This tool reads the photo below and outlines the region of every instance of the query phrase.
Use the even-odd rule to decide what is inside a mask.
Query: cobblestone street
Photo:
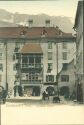
[[[48,105],[46,104],[50,105],[48,104],[53,105],[60,104],[58,105],[65,104],[77,104],[77,103],[69,100],[65,100],[63,96],[60,96],[60,103],[53,103],[53,96],[50,96],[48,101],[48,99],[44,100],[42,100],[42,97],[19,97],[13,98],[9,99],[11,98],[7,99],[7,103],[11,103],[11,104],[15,103],[19,103],[25,105]]]

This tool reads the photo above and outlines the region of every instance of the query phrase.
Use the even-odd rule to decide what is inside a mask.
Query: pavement
[[[71,105],[69,104],[74,105],[78,103],[76,102],[74,102],[69,100],[65,100],[63,96],[60,96],[60,101],[61,99],[60,103],[53,103],[53,96],[50,96],[48,101],[48,99],[44,100],[42,100],[42,96],[37,96],[33,97],[35,96],[32,96],[28,97],[16,97],[8,98],[6,101],[7,104],[8,102],[11,103],[21,103],[27,105],[57,105],[55,104],[59,105],[63,104],[67,105],[67,104]]]
[[[31,101],[35,101],[38,100],[36,101],[42,100],[42,96],[34,96],[36,97],[32,96],[22,97],[17,96],[17,97],[6,98],[8,99],[5,101],[10,102],[23,102],[33,100]]]

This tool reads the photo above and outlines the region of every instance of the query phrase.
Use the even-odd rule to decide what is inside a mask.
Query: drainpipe
[[[58,96],[59,98],[59,93],[58,80],[58,43],[56,43],[56,55],[57,63],[56,68],[57,66],[57,78],[56,76],[57,88]]]
[[[6,89],[8,93],[8,88],[7,77],[7,69],[8,71],[7,65],[8,61],[7,63],[7,57],[8,59],[7,54],[7,42],[5,43],[6,47]]]

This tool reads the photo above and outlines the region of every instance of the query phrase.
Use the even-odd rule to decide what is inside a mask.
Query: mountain
[[[12,27],[17,27],[18,25],[17,24],[5,21],[0,21],[0,27],[9,27],[7,26]]]
[[[0,9],[0,20],[7,19],[5,20],[10,20],[12,16],[12,13],[9,12],[3,9]]]
[[[28,25],[28,21],[29,19],[33,19],[33,26],[45,26],[45,21],[46,19],[50,19],[51,23],[50,25],[53,26],[58,26],[62,31],[67,32],[73,32],[72,26],[73,28],[73,23],[71,21],[69,17],[57,16],[50,16],[45,14],[31,15],[25,14],[21,14],[17,12],[15,13],[11,13],[3,9],[0,9],[0,27],[10,26],[10,27],[14,26],[23,25]]]

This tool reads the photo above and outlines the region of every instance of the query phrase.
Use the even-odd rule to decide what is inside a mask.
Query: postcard
[[[73,124],[84,125],[84,45],[83,34],[84,36],[83,27],[83,1],[75,0],[34,0],[14,1],[0,1],[0,120],[1,125],[58,125],[60,124],[64,125]]]

